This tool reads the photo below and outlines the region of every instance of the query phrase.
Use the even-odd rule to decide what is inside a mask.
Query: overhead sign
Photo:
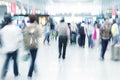
[[[16,3],[15,2],[11,2],[11,13],[16,14]]]
[[[33,7],[32,12],[33,15],[34,13],[35,15],[36,11]]]
[[[113,16],[116,15],[116,9],[114,7],[112,10],[112,14]]]

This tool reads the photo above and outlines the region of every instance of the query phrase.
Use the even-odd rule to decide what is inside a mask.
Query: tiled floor
[[[85,48],[81,48],[77,45],[68,45],[67,49],[67,53],[66,58],[65,60],[60,59],[59,61],[58,56],[58,51],[57,42],[51,42],[51,45],[40,45],[40,48],[38,53],[36,63],[37,71],[36,75],[34,72],[33,79],[34,80],[120,80],[120,63],[119,61],[117,62],[111,60],[110,57],[110,47],[108,48],[105,56],[105,60],[104,61],[100,61],[99,58],[99,48],[97,45],[95,48],[91,49],[87,48],[87,45]],[[22,53],[20,53],[19,60],[19,67],[20,75],[19,80],[27,80],[27,74],[29,66],[29,64],[30,60],[26,62],[22,61],[21,57],[22,55]],[[12,65],[12,60],[9,67],[9,71],[6,77],[6,80],[15,80],[13,76]],[[4,59],[5,59],[4,55],[1,55],[0,58],[0,71],[1,71],[3,63],[4,63]]]

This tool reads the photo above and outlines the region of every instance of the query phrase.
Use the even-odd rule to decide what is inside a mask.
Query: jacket
[[[0,50],[2,50],[1,53],[5,53],[12,52],[20,48],[22,43],[21,43],[23,39],[22,30],[18,27],[12,24],[9,24],[5,26],[5,27],[0,30],[0,34],[2,43],[2,48]]]
[[[38,45],[39,41],[38,40],[40,36],[40,28],[36,25],[38,24],[33,23],[28,26],[24,28],[23,33],[23,37],[24,45],[25,49],[31,49],[38,48]]]
[[[104,26],[100,28],[100,35],[101,39],[110,39],[112,35],[111,34],[111,27],[110,26],[106,27]]]

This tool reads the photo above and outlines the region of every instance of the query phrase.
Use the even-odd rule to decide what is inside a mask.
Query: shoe
[[[15,80],[19,80],[20,79],[19,76],[15,76]]]
[[[20,80],[20,74],[19,74],[15,76],[15,80]]]
[[[6,76],[7,71],[4,71],[1,76],[1,79],[4,80]]]
[[[5,76],[1,76],[1,80],[5,80]]]
[[[50,45],[50,43],[47,44]]]
[[[61,55],[59,55],[58,59],[62,58],[61,57]]]
[[[32,80],[32,77],[28,77],[28,79],[26,80]]]
[[[63,58],[64,61],[65,59],[65,57],[61,57]]]
[[[101,56],[100,61],[104,61],[104,57],[103,59]]]

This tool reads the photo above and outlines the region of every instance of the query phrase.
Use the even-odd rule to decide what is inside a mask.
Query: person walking
[[[113,23],[111,28],[112,38],[112,44],[114,47],[115,43],[116,45],[119,40],[119,27],[117,22],[115,21],[117,20],[113,20]]]
[[[59,36],[58,41],[59,55],[58,59],[59,58],[60,59],[62,55],[63,60],[64,59],[66,58],[66,49],[68,41],[68,37],[70,33],[68,32],[70,32],[69,29],[68,25],[69,24],[65,23],[64,17],[60,22],[57,27],[58,35]]]
[[[46,39],[49,46],[50,38],[50,23],[46,23],[45,27],[44,25],[45,29],[44,28],[45,37],[43,43],[45,44]]]
[[[12,24],[12,18],[10,14],[7,14],[5,18],[6,25],[0,30],[0,33],[2,42],[2,46],[0,50],[2,50],[0,52],[4,54],[6,54],[6,58],[5,63],[2,70],[1,78],[4,80],[8,71],[9,63],[12,58],[13,60],[13,68],[15,77],[18,77],[19,73],[18,66],[17,57],[18,59],[17,55],[18,57],[18,50],[21,46],[20,47],[23,37],[22,36],[22,32],[20,28],[15,25]]]
[[[100,59],[103,60],[104,60],[104,56],[108,45],[108,43],[112,35],[111,34],[111,28],[109,23],[109,19],[107,18],[105,21],[104,25],[102,25],[104,26],[100,28],[100,32],[101,46],[101,54]]]
[[[23,33],[24,45],[25,49],[29,51],[31,56],[31,62],[28,74],[28,80],[31,80],[32,78],[33,71],[35,67],[35,62],[37,54],[38,49],[38,45],[39,41],[38,42],[40,35],[40,28],[37,24],[37,16],[35,15],[30,15],[29,18],[30,22],[29,26],[28,26],[23,29]]]
[[[94,29],[93,24],[94,23],[90,22],[87,28],[87,32],[88,40],[88,46],[89,48],[93,48],[94,44],[93,39],[93,35]]]
[[[80,36],[78,40],[79,40],[79,46],[85,48],[85,44],[86,34],[87,31],[85,22],[83,21],[81,24],[81,25],[78,31]]]

